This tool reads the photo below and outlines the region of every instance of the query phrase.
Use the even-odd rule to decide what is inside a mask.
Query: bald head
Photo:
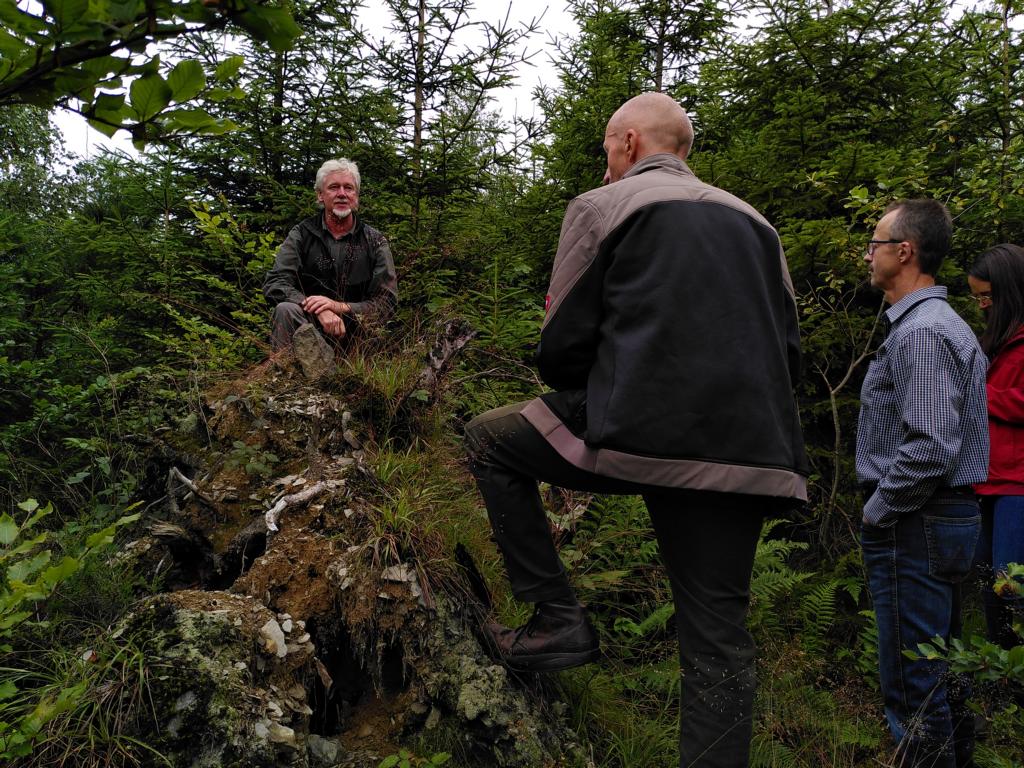
[[[693,143],[693,131],[691,123],[684,109],[668,95],[660,93],[644,93],[625,102],[611,117],[606,130],[604,147],[609,160],[604,182],[608,183],[616,181],[638,161],[650,155],[669,152],[685,160]]]

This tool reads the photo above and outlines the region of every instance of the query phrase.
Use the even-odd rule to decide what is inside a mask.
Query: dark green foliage
[[[533,27],[492,23],[492,44],[474,46],[440,32],[471,27],[468,2],[388,2],[400,39],[388,42],[361,23],[359,4],[301,0],[288,6],[301,34],[287,52],[274,29],[255,25],[256,40],[195,33],[177,39],[174,57],[130,64],[143,85],[111,84],[127,101],[95,93],[78,106],[95,117],[139,123],[137,137],[163,140],[164,147],[137,160],[111,155],[68,169],[47,115],[32,106],[0,107],[0,495],[8,509],[30,495],[55,499],[70,539],[113,522],[130,504],[163,494],[142,469],[157,433],[195,407],[208,383],[264,359],[268,312],[259,287],[288,228],[314,210],[313,175],[324,159],[345,154],[361,165],[363,215],[391,239],[399,271],[401,306],[391,326],[351,349],[331,386],[357,393],[357,415],[375,445],[380,478],[365,478],[381,557],[395,560],[413,552],[443,573],[450,544],[463,535],[445,522],[476,503],[454,445],[463,422],[483,410],[535,396],[543,388],[531,363],[562,215],[568,199],[599,184],[605,165],[601,140],[609,116],[628,97],[659,87],[682,100],[694,117],[698,137],[689,164],[700,177],[746,199],[768,217],[781,234],[798,295],[805,361],[798,393],[813,471],[808,509],[765,532],[752,583],[751,627],[762,649],[754,765],[870,765],[888,760],[880,726],[874,622],[863,587],[857,542],[860,508],[852,464],[860,379],[879,339],[880,296],[867,286],[862,250],[885,204],[900,196],[931,195],[947,201],[956,219],[954,252],[940,274],[958,310],[977,323],[978,313],[963,300],[963,270],[985,246],[1024,240],[1024,71],[1018,2],[986,3],[964,11],[943,0],[752,0],[741,5],[669,0],[573,0],[579,33],[558,39],[555,80],[535,94],[544,118],[512,137],[490,98],[522,58]],[[573,581],[597,619],[606,655],[603,667],[560,677],[576,723],[603,767],[672,764],[679,702],[671,599],[642,501],[548,491],[552,526]],[[49,640],[69,646],[115,619],[142,585],[93,563],[61,584],[48,609],[66,620]],[[478,332],[436,394],[419,388],[425,333],[440,318],[462,318]],[[996,766],[1020,761],[1020,711],[988,709],[993,735],[979,763]],[[194,116],[120,113],[145,99],[160,107],[168,88],[195,101],[217,124],[186,126]],[[500,566],[481,517],[473,548],[507,618],[517,611],[501,589]],[[254,476],[277,472],[277,455],[241,442],[226,447],[225,461]],[[966,644],[958,657],[992,668],[1009,665],[994,649]],[[68,662],[68,707],[91,701]],[[756,30],[727,27],[742,17],[755,20]],[[192,136],[231,123],[238,131]]]
[[[16,105],[61,106],[72,109],[89,118],[91,125],[109,136],[122,129],[130,131],[137,147],[165,133],[220,133],[231,128],[200,109],[188,108],[187,103],[203,90],[223,90],[212,84],[221,81],[222,70],[214,58],[208,75],[196,59],[181,60],[161,73],[160,56],[151,54],[149,47],[163,41],[198,35],[230,26],[235,33],[242,31],[284,52],[299,33],[287,9],[254,0],[230,0],[224,3],[199,0],[64,0],[37,4],[5,3],[0,14],[0,108]]]

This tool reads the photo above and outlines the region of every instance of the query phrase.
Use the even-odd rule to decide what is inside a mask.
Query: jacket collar
[[[659,153],[644,157],[632,166],[622,177],[627,178],[652,170],[665,168],[680,171],[691,176],[694,175],[684,160],[673,154],[669,153]]]
[[[1015,346],[1024,343],[1024,324],[1017,329],[1015,333],[1011,335],[999,350],[997,350],[997,354],[1002,351],[1011,346]]]
[[[325,213],[322,209],[318,214],[314,216],[314,222],[312,228],[317,235],[326,242],[332,242],[334,238],[326,224]],[[340,239],[351,236],[357,236],[360,232],[363,225],[357,213],[353,212],[354,222],[353,228]]]
[[[894,325],[915,306],[924,301],[934,298],[947,300],[947,287],[935,285],[919,289],[905,296],[886,310],[885,315],[890,323]]]

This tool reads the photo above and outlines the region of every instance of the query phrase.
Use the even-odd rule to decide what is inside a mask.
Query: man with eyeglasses
[[[806,501],[807,464],[793,389],[799,366],[799,334],[794,293],[778,234],[764,218],[744,201],[698,180],[685,161],[694,139],[687,112],[666,94],[646,93],[627,101],[609,120],[604,139],[607,162],[605,185],[572,200],[565,215],[550,282],[537,359],[541,378],[554,389],[533,400],[482,413],[465,427],[470,459],[516,598],[534,604],[533,617],[520,628],[488,627],[497,656],[513,670],[548,673],[599,659],[598,633],[576,595],[554,545],[536,481],[592,492],[643,495],[673,593],[681,669],[680,766],[742,768],[748,765],[755,681],[753,640],[745,625],[753,558],[764,518]]]
[[[973,720],[964,704],[969,690],[962,681],[950,679],[946,664],[903,655],[937,636],[948,640],[960,631],[959,585],[969,570],[980,529],[979,507],[971,486],[988,475],[988,434],[985,384],[987,361],[970,328],[948,305],[946,287],[936,286],[935,275],[951,244],[952,222],[946,207],[933,199],[900,200],[887,208],[876,227],[865,256],[872,286],[884,291],[887,334],[870,365],[862,387],[856,458],[857,476],[864,494],[862,548],[877,621],[881,685],[889,727],[898,744],[897,765],[960,768],[973,765]]]

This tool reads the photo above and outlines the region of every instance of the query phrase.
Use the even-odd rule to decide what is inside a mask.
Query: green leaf
[[[122,93],[112,93],[100,91],[87,112],[87,116],[116,125],[120,125],[128,115],[130,110],[125,104],[126,95]]]
[[[9,567],[7,573],[7,579],[11,582],[25,582],[42,568],[49,563],[52,556],[50,550],[44,550],[30,559],[18,561]]]
[[[0,516],[0,545],[6,546],[12,543],[17,539],[20,529],[16,522],[7,512]]]
[[[179,103],[191,100],[200,93],[206,84],[206,78],[201,64],[195,60],[186,60],[178,63],[168,75],[167,82],[171,90],[173,99]]]
[[[219,82],[227,82],[238,73],[245,60],[243,56],[239,55],[235,55],[228,58],[218,64],[215,73],[215,79]]]
[[[240,100],[245,98],[247,94],[239,85],[229,89],[217,87],[212,88],[204,95],[212,101],[217,102],[223,102],[233,100]]]
[[[113,136],[121,127],[118,125],[111,125],[107,122],[103,122],[93,119],[88,119],[88,124],[93,128],[109,138]]]
[[[112,525],[90,535],[86,540],[86,545],[89,549],[93,549],[111,543],[116,529],[116,525]]]
[[[29,50],[23,40],[11,34],[4,29],[0,29],[0,53],[4,54],[6,58],[12,60],[20,57],[21,54]],[[7,71],[13,70],[13,61],[4,61]],[[0,70],[0,75],[6,75],[5,70]]]
[[[14,2],[0,2],[0,21],[6,26],[15,31],[26,35],[33,32],[42,32],[46,27],[45,21],[37,16],[20,9]]]
[[[24,540],[11,550],[6,550],[0,553],[0,564],[3,563],[29,551],[44,542],[48,537],[49,533],[45,531],[33,538]],[[29,525],[25,525],[22,530],[26,530]]]
[[[216,125],[217,120],[204,110],[198,109],[183,109],[166,111],[161,117],[167,127],[174,130],[200,131],[208,127]]]
[[[23,611],[19,612],[16,612],[4,614],[0,617],[0,631],[7,630],[15,626],[28,618],[32,615],[30,611]]]
[[[12,681],[4,681],[0,683],[0,701],[2,701],[13,697],[17,692],[17,687]]]
[[[89,8],[88,0],[42,0],[46,13],[53,18],[56,26],[61,29],[73,26],[88,14]]]
[[[65,557],[60,563],[45,570],[42,575],[41,580],[42,586],[50,589],[60,582],[65,580],[76,572],[80,566],[80,560],[70,557]]]
[[[148,121],[168,106],[172,97],[171,89],[163,78],[158,74],[154,73],[137,79],[132,82],[130,89],[130,102],[136,116],[140,122]]]
[[[272,49],[278,52],[283,52],[290,49],[294,40],[301,34],[301,30],[294,21],[290,13],[285,9],[259,5],[249,1],[246,10],[234,17],[235,21],[255,37],[268,43]]]
[[[30,513],[36,510],[40,506],[35,498],[30,498],[25,501],[21,502],[17,505],[19,509]]]
[[[123,516],[109,526],[89,536],[86,541],[86,548],[91,549],[108,544],[113,541],[114,534],[119,527],[134,522],[140,518],[140,513]]]

